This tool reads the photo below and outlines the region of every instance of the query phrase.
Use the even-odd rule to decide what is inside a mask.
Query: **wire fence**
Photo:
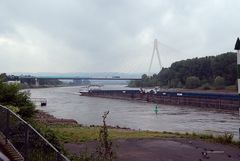
[[[7,108],[3,106],[0,105],[0,131],[4,134],[6,143],[11,142],[11,143],[14,147],[24,158],[24,160],[29,161],[69,161],[69,159],[67,158],[62,154],[50,143],[40,134],[29,124],[18,116],[13,112]]]

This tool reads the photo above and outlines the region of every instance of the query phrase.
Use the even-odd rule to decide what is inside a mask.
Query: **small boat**
[[[79,93],[82,94],[80,93],[85,93],[89,92],[88,86],[82,86],[81,88],[80,86]]]
[[[80,95],[84,95],[82,94],[87,93],[90,91],[95,90],[101,90],[101,87],[104,85],[87,85],[89,86],[85,86],[81,87],[79,91]]]
[[[100,88],[104,85],[99,85],[95,84],[97,85],[91,85],[87,86],[88,88],[88,90],[101,90],[103,88]]]
[[[37,105],[43,106],[47,106],[47,99],[45,98],[31,98],[31,102],[32,102]]]

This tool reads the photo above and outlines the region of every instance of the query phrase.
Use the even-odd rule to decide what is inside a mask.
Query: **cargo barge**
[[[239,110],[240,104],[240,96],[237,94],[214,93],[190,92],[184,92],[162,91],[156,91],[152,90],[148,92],[146,92],[142,90],[89,90],[88,92],[84,92],[80,94],[83,96],[99,97],[106,98],[118,99],[131,100],[137,100],[144,101],[161,104],[175,105],[186,106],[191,106],[207,108],[220,108],[232,110]]]

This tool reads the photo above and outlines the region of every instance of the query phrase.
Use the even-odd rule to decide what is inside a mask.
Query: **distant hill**
[[[163,68],[158,74],[155,74],[149,78],[146,74],[142,75],[143,82],[135,81],[130,82],[129,86],[159,86],[171,88],[199,88],[197,87],[208,88],[214,87],[217,88],[223,88],[226,86],[235,85],[237,78],[237,57],[236,53],[230,52],[215,56],[209,56],[178,61],[171,64],[171,66],[167,68]]]

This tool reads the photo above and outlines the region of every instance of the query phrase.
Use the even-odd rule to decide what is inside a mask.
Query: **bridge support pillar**
[[[39,86],[39,82],[37,78],[35,78],[35,86],[38,87]]]

